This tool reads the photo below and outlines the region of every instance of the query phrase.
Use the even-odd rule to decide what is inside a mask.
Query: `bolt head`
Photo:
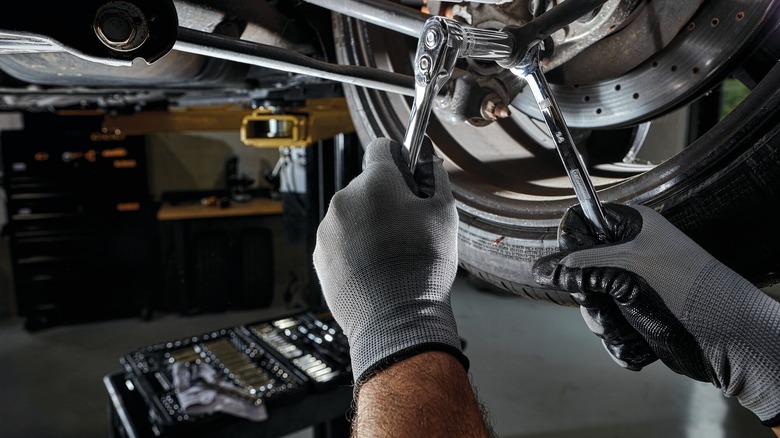
[[[131,17],[119,10],[116,14],[105,13],[100,24],[100,28],[107,41],[114,44],[125,44],[129,42],[134,32],[134,28]]]
[[[439,39],[439,33],[434,29],[429,29],[425,35],[425,44],[427,48],[432,49],[436,47],[438,43]]]
[[[123,0],[107,1],[96,12],[93,22],[93,29],[99,41],[111,50],[119,52],[129,52],[140,48],[146,41],[149,36],[149,24],[143,11],[134,4]]]
[[[504,103],[502,99],[494,95],[491,95],[483,101],[480,111],[481,116],[486,120],[490,121],[494,121],[498,119],[506,118],[510,116],[511,112],[508,106]]]
[[[426,55],[419,60],[419,67],[421,71],[426,72],[430,69],[430,60]]]

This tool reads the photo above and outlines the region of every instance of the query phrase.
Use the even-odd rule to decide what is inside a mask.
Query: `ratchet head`
[[[487,61],[500,61],[512,58],[515,53],[515,40],[511,34],[498,30],[474,28],[460,25],[456,20],[438,16],[434,16],[427,20],[422,29],[416,52],[415,79],[430,81],[436,78],[446,81],[451,75],[458,58],[477,59]],[[426,71],[417,71],[421,66]],[[418,76],[422,73],[423,77]]]
[[[447,81],[451,76],[462,46],[462,39],[453,36],[453,29],[456,35],[460,27],[456,22],[440,17],[433,17],[424,24],[415,57],[415,93],[403,145],[409,150],[409,167],[413,174],[417,164],[420,148],[428,123],[433,100]]]
[[[498,61],[510,58],[514,52],[514,38],[509,34],[501,31],[464,27],[454,20],[443,17],[435,16],[427,20],[422,29],[415,57],[415,92],[409,121],[403,143],[409,149],[410,169],[414,174],[420,146],[428,124],[433,100],[452,75],[458,58],[467,58]]]
[[[426,86],[432,84],[440,88],[450,78],[462,46],[462,39],[457,37],[460,32],[460,26],[452,20],[436,16],[426,21],[419,40],[415,57],[415,81],[416,85]]]

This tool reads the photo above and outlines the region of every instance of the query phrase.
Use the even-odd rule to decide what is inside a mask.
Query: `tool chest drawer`
[[[0,139],[7,218],[6,231],[9,241],[18,315],[27,318],[27,329],[35,330],[59,324],[142,314],[155,285],[157,261],[156,210],[148,188],[145,139],[140,136],[96,140],[92,129],[71,130],[61,124],[51,128],[33,123],[21,131],[3,131]],[[82,128],[90,123],[73,123]]]
[[[32,129],[17,131],[2,131],[2,148],[5,176],[7,187],[14,192],[29,192],[46,193],[61,190],[72,190],[79,193],[146,193],[146,155],[143,136],[132,136],[114,140],[93,141],[91,132],[36,131]]]
[[[62,228],[85,227],[104,224],[106,219],[121,221],[128,221],[137,220],[153,214],[154,207],[147,196],[135,195],[129,195],[120,193],[103,196],[60,191],[47,193],[14,193],[7,196],[7,212],[15,229],[20,230],[35,228]]]

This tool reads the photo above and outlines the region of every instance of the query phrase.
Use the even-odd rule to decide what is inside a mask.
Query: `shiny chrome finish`
[[[523,79],[530,89],[553,139],[567,174],[571,182],[576,195],[591,226],[592,230],[601,241],[605,242],[609,241],[608,227],[601,204],[586,167],[576,147],[560,110],[557,104],[539,64],[540,46],[535,44],[527,53],[518,65],[510,69],[512,73]]]
[[[414,173],[430,116],[433,100],[451,76],[458,58],[466,58],[490,61],[500,61],[511,57],[514,51],[514,43],[512,37],[505,32],[465,27],[460,26],[456,21],[442,17],[433,17],[428,20],[423,28],[423,33],[418,43],[415,59],[415,94],[403,144],[409,151],[409,169]]]
[[[582,16],[582,8],[590,10],[604,3],[604,0],[591,0],[587,2],[567,3],[552,9],[547,13],[521,27],[509,26],[500,31],[467,27],[462,26],[454,20],[436,16],[427,20],[422,30],[415,57],[415,94],[403,143],[409,152],[409,169],[414,173],[418,160],[420,150],[428,124],[433,100],[451,76],[458,58],[464,58],[495,62],[507,68],[521,69],[528,56],[516,67],[517,55],[528,48],[529,52],[534,52],[536,60],[532,67],[538,70],[545,90],[549,89],[539,67],[539,42],[568,23]],[[555,122],[567,128],[560,115]],[[588,183],[595,199],[595,191],[587,177]],[[571,149],[576,151],[572,143]]]
[[[413,37],[419,37],[426,21],[430,16],[410,7],[406,7],[393,1],[385,0],[304,0],[308,3],[314,4],[341,14],[348,16]]]
[[[593,10],[603,4],[605,0],[585,0],[578,2],[568,2],[556,7],[539,17],[520,27],[508,26],[500,31],[461,26],[456,21],[437,16],[427,20],[418,43],[415,59],[415,96],[403,143],[409,152],[409,169],[414,173],[418,160],[420,150],[428,124],[433,100],[451,76],[457,59],[464,58],[495,62],[508,69],[517,63],[518,55],[524,53],[526,48],[535,47],[552,33],[582,16],[584,12]],[[501,117],[507,117],[509,113],[508,107],[501,111]]]

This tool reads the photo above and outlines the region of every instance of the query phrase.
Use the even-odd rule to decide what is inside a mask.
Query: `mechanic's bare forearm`
[[[773,431],[778,438],[780,438],[780,426],[777,426],[772,428]]]
[[[353,437],[389,437],[452,436],[491,437],[467,374],[462,365],[452,355],[441,352],[426,352],[411,357],[394,365],[374,376],[362,385],[357,394],[357,413],[353,426]]]

